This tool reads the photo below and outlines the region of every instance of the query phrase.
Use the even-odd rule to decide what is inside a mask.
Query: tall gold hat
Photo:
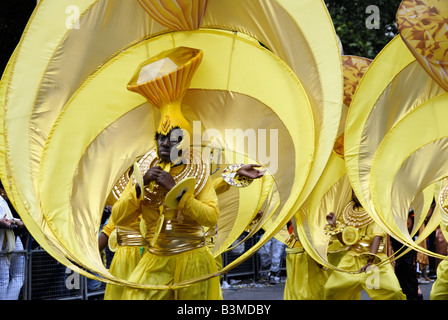
[[[149,59],[140,64],[127,86],[128,90],[139,93],[145,97],[151,104],[159,109],[161,113],[161,117],[157,132],[164,135],[168,134],[172,129],[177,127],[188,132],[192,137],[192,129],[190,123],[184,116],[182,112],[182,100],[186,93],[191,83],[192,78],[198,68],[203,56],[203,50],[186,47],[178,47],[176,48],[164,51]]]

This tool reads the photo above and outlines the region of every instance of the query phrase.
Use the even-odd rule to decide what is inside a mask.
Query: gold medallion
[[[342,232],[342,238],[345,244],[350,245],[356,244],[357,243],[359,238],[358,229],[352,226],[346,226]]]

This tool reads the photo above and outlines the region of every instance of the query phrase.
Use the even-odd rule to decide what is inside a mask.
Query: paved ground
[[[282,279],[282,283],[273,285],[253,282],[254,281],[246,281],[242,280],[241,282],[230,285],[227,289],[225,285],[223,287],[223,296],[224,300],[283,300],[284,284],[284,279]],[[427,284],[420,284],[421,292],[422,290],[423,300],[429,300],[429,297],[433,282]],[[368,295],[362,291],[361,300],[371,300]]]

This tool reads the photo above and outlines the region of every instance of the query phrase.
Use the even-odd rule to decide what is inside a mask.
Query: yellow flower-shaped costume
[[[115,277],[103,266],[97,243],[101,213],[111,194],[120,179],[155,146],[154,135],[161,121],[161,112],[146,98],[127,89],[127,85],[141,63],[167,50],[180,47],[194,48],[203,51],[203,57],[183,100],[182,111],[186,119],[201,121],[201,130],[214,129],[224,138],[227,128],[237,132],[272,133],[271,154],[288,155],[270,159],[249,153],[246,146],[236,146],[218,139],[214,140],[225,153],[227,164],[256,162],[266,166],[271,177],[268,182],[256,181],[245,188],[234,188],[219,196],[219,210],[226,221],[218,221],[218,237],[215,252],[222,252],[249,226],[261,207],[266,207],[265,214],[253,230],[266,227],[265,237],[258,244],[232,264],[223,268],[223,273],[246,259],[282,228],[303,203],[319,178],[332,152],[342,112],[342,74],[337,39],[323,1],[298,1],[270,0],[263,2],[256,0],[162,1],[113,1],[79,0],[76,4],[80,29],[67,27],[66,8],[73,4],[67,0],[48,0],[39,2],[2,78],[0,85],[2,122],[1,133],[0,176],[11,199],[33,237],[58,261],[84,275],[110,283],[139,288],[166,290],[167,286],[158,284],[144,285]],[[156,5],[152,17],[142,6],[143,2]],[[169,288],[179,288],[192,283],[180,282]],[[222,175],[223,167],[214,174]],[[212,143],[211,139],[198,145]],[[303,246],[310,246],[303,238]],[[168,14],[159,14],[166,9]]]

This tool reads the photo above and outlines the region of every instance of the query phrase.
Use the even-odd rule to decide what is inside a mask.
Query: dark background
[[[0,69],[2,73],[11,55],[19,41],[22,33],[36,5],[36,0],[0,0]]]
[[[396,13],[402,0],[324,0],[334,24],[336,32],[340,38],[346,55],[354,55],[372,59],[383,49],[385,45],[389,42],[399,33],[396,24]],[[379,29],[368,29],[366,26],[366,20],[371,16],[371,12],[366,13],[366,8],[371,5],[378,6],[379,12]]]

